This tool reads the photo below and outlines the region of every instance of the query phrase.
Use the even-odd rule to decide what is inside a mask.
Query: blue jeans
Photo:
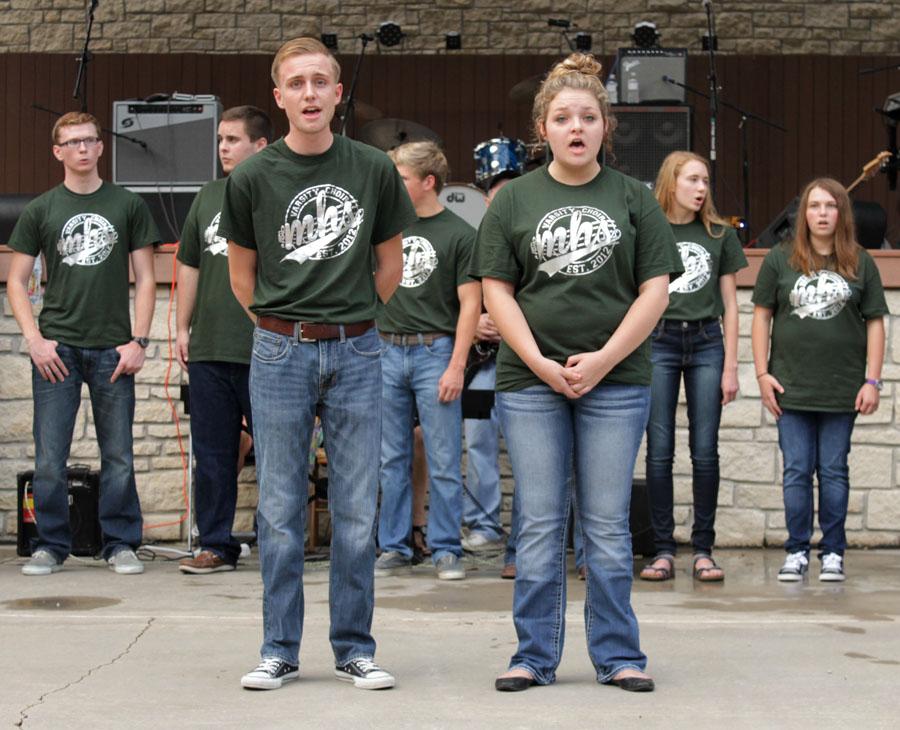
[[[189,362],[192,447],[196,458],[195,483],[195,504],[201,549],[210,550],[228,563],[235,564],[240,556],[240,545],[231,533],[234,520],[237,496],[237,466],[242,420],[244,416],[252,426],[249,389],[249,365],[229,362]]]
[[[656,552],[675,555],[673,504],[673,464],[675,449],[675,417],[681,378],[684,377],[689,424],[689,443],[692,465],[693,511],[694,518],[691,541],[695,553],[711,554],[715,538],[715,520],[719,487],[718,433],[721,414],[721,379],[724,362],[724,351],[721,327],[718,321],[688,322],[662,319],[652,334],[652,361],[653,367],[650,416],[647,431],[646,476]]]
[[[106,560],[125,548],[135,550],[141,545],[143,523],[134,475],[132,429],[135,409],[134,376],[122,375],[113,383],[109,383],[120,357],[115,348],[89,349],[59,344],[56,351],[70,373],[64,380],[55,384],[43,379],[32,363],[33,400],[34,404],[33,430],[36,452],[33,486],[38,539],[34,549],[47,549],[61,562],[70,554],[72,539],[69,522],[67,465],[75,422],[81,400],[82,383],[88,385],[95,428],[101,455],[99,515],[103,538],[102,555]]]
[[[574,448],[575,476],[574,497],[582,527],[587,574],[585,621],[589,654],[600,682],[607,682],[624,668],[645,669],[647,657],[640,651],[638,624],[630,603],[633,568],[629,522],[630,494],[635,460],[647,419],[649,404],[649,386],[601,384],[579,399],[570,401],[541,384],[518,391],[498,393],[501,420],[515,476],[519,518],[513,614],[519,643],[509,667],[527,669],[539,684],[552,683],[563,650],[566,601],[566,527],[572,489],[568,466]]]
[[[809,553],[813,529],[813,473],[817,473],[819,489],[819,523],[822,533],[819,549],[820,554],[831,553],[843,555],[846,548],[845,526],[849,495],[849,480],[848,457],[851,446],[851,437],[856,416],[855,412],[821,412],[784,409],[777,422],[780,446],[784,460],[783,483],[785,513],[788,537],[784,548],[790,553],[801,551]]]
[[[496,404],[491,410],[490,419],[464,419],[464,426],[467,457],[466,490],[463,502],[463,523],[473,533],[480,533],[490,540],[499,540],[504,534],[500,523],[501,493],[499,458],[500,420]],[[471,390],[494,390],[496,375],[496,362],[492,360],[483,364],[475,374],[469,386]],[[506,545],[505,564],[515,563],[516,515],[515,498],[513,498],[512,518]]]
[[[438,399],[438,381],[448,367],[455,338],[447,336],[435,340],[432,345],[417,344],[404,346],[384,343],[382,350],[382,429],[380,469],[381,501],[378,524],[378,541],[382,551],[397,551],[411,558],[412,500],[413,413],[417,410],[422,432],[428,469],[429,501],[427,539],[435,562],[447,554],[462,555],[459,532],[462,516],[461,444],[462,436],[461,400],[441,404]]]
[[[308,343],[258,328],[254,332],[250,387],[259,491],[258,534],[263,585],[264,640],[260,651],[263,657],[275,656],[297,664],[304,611],[302,586],[309,477],[308,458],[317,404],[321,403],[329,476],[328,503],[332,524],[329,602],[331,623],[330,640],[337,663],[374,655],[375,643],[371,633],[374,598],[375,520],[381,420],[380,340],[374,327],[363,335]]]

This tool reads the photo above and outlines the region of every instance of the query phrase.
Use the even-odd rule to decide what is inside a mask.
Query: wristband
[[[765,371],[756,375],[757,380],[766,375],[769,375],[768,371]]]
[[[875,387],[877,391],[881,392],[883,388],[883,380],[880,379],[868,378],[864,382]]]

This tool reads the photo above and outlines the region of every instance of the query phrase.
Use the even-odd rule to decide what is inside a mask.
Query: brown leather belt
[[[406,334],[379,332],[380,337],[390,344],[394,345],[405,346],[422,345],[429,346],[433,344],[435,340],[449,336],[447,333],[437,332],[429,332]]]
[[[374,321],[370,320],[343,325],[335,324],[300,322],[282,319],[271,315],[266,315],[257,317],[257,326],[263,329],[294,338],[301,342],[311,342],[319,340],[338,339],[342,337],[354,337],[362,335],[374,327]]]

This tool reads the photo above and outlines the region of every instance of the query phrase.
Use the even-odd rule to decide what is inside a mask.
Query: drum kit
[[[529,145],[520,140],[501,136],[485,140],[474,147],[473,156],[476,163],[475,184],[463,182],[449,182],[443,186],[439,198],[443,205],[477,229],[486,210],[486,193],[492,181],[501,176],[518,176],[544,161],[543,145]],[[361,101],[355,101],[353,111],[355,118],[364,123],[357,136],[359,140],[384,151],[388,151],[406,142],[425,141],[443,142],[438,134],[421,124],[403,119],[385,118],[376,107]],[[510,100],[518,104],[531,103],[543,79],[542,74],[520,81],[509,92]],[[337,111],[342,114],[341,107]]]

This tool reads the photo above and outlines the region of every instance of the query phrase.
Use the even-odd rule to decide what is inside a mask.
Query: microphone
[[[571,26],[571,22],[566,19],[559,19],[550,18],[548,21],[548,26],[552,27],[556,27],[560,28],[567,29]]]
[[[663,81],[670,84],[676,84],[677,82],[672,78],[667,75],[663,75],[662,78]]]
[[[358,39],[368,42],[371,42],[375,40],[375,36],[365,33],[361,33],[358,37]]]

